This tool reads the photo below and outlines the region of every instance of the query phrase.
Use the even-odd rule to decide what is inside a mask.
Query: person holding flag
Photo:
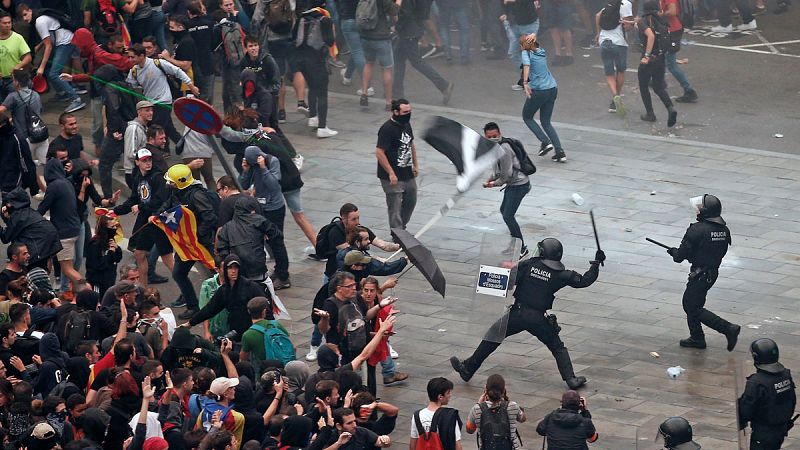
[[[196,262],[200,261],[211,271],[215,266],[209,249],[213,249],[213,240],[217,225],[217,212],[218,202],[214,202],[214,194],[210,193],[201,183],[193,178],[191,168],[184,164],[176,164],[169,168],[164,177],[171,192],[161,214],[150,219],[156,226],[162,229],[170,240],[177,256],[171,275],[181,291],[181,298],[172,303],[172,307],[187,307],[186,311],[179,315],[179,319],[190,319],[198,310],[198,297],[187,275]]]

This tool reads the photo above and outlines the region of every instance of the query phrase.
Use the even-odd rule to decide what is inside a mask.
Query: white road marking
[[[763,43],[755,44],[747,44],[745,45],[735,46],[735,48],[743,48],[758,47],[767,45],[771,44],[772,45],[780,45],[791,44],[800,43],[800,39],[796,39],[798,40],[781,41],[777,42],[772,42],[767,44]]]
[[[695,43],[691,45],[695,46],[727,50],[738,51],[752,53],[771,55],[786,57],[796,58],[800,58],[800,55],[789,54],[783,53],[774,53],[769,51],[752,49],[750,48],[736,47],[717,45],[713,44],[699,43],[695,42]]]
[[[764,38],[762,34],[756,30],[754,34],[762,43],[770,49],[771,53],[776,54],[780,54],[776,47],[765,38]]]

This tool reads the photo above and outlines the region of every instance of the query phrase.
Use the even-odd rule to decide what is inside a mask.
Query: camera
[[[268,370],[262,374],[261,379],[263,386],[272,386],[280,379],[281,375],[280,371],[276,370]]]
[[[216,345],[222,345],[223,342],[227,340],[228,341],[235,341],[239,336],[237,331],[236,330],[232,330],[227,333],[226,334],[221,336],[217,336],[215,340]]]

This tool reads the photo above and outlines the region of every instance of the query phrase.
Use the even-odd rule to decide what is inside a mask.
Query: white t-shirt
[[[611,40],[612,44],[622,46],[628,46],[621,23],[618,27],[612,30],[606,30],[600,29],[599,40],[600,45],[604,40]],[[632,3],[628,0],[622,0],[620,8],[620,18],[624,19],[624,18],[633,16],[632,9]]]
[[[41,16],[36,19],[35,26],[37,32],[42,40],[53,35],[55,35],[53,44],[56,46],[66,45],[71,43],[73,36],[73,32],[61,27],[59,21],[49,16]]]
[[[420,411],[419,415],[422,425],[426,431],[430,430],[431,423],[435,412],[427,408],[425,408]],[[415,439],[419,438],[419,434],[416,425],[413,415],[412,414],[411,422],[411,426],[410,437]],[[458,426],[458,423],[456,423],[455,428],[455,438],[456,442],[461,440],[461,432]]]

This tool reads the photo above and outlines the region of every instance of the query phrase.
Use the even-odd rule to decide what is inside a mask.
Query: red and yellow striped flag
[[[197,235],[197,224],[195,216],[192,211],[181,204],[165,211],[157,217],[156,215],[151,223],[163,230],[169,239],[174,249],[180,258],[185,261],[199,261],[212,271],[215,268],[214,261],[210,253],[203,245],[198,242]]]

